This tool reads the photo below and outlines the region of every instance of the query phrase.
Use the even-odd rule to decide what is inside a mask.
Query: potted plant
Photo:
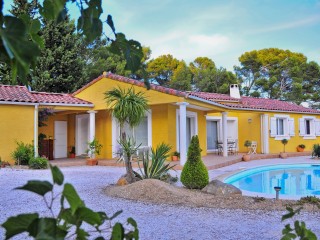
[[[245,147],[247,147],[248,153],[244,155],[243,156],[243,160],[246,161],[250,161],[251,157],[249,153],[249,147],[251,146],[252,142],[250,140],[246,140],[244,144]]]
[[[98,162],[96,158],[96,155],[100,155],[101,150],[102,146],[96,138],[94,138],[90,143],[89,141],[88,146],[87,153],[89,157],[87,160],[87,165],[93,166],[98,164]]]
[[[180,153],[176,151],[172,153],[172,161],[178,161],[180,157]]]
[[[287,153],[285,151],[285,147],[288,142],[288,140],[286,139],[282,139],[281,141],[282,145],[283,143],[284,149],[283,148],[284,151],[280,153],[280,157],[284,159],[287,158]]]
[[[303,152],[306,146],[303,144],[301,144],[297,146],[297,151],[299,152]]]
[[[73,146],[72,145],[71,150],[69,153],[69,158],[75,158],[75,146]]]

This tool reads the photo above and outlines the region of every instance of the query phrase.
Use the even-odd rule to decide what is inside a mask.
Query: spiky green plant
[[[142,168],[141,168],[139,163],[139,167],[141,174],[141,178],[146,179],[152,178],[153,179],[160,179],[165,175],[167,174],[169,170],[173,168],[176,165],[170,166],[170,164],[165,164],[166,159],[169,157],[169,153],[171,149],[171,148],[168,144],[162,143],[161,142],[154,150],[152,147],[151,151],[150,158],[148,153],[143,155],[142,162]]]

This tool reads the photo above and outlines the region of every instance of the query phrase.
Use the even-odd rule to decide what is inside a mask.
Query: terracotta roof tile
[[[53,103],[62,104],[93,104],[89,102],[72,96],[73,95],[67,94],[55,93],[37,92],[31,92],[31,93],[38,103],[46,103],[55,104]]]
[[[37,101],[28,90],[25,86],[18,86],[4,85],[0,85],[0,101],[19,102],[34,103],[38,102]]]
[[[102,75],[90,82],[72,94],[74,96],[90,86],[95,83],[104,78],[108,78],[114,80],[127,83],[129,84],[138,86],[143,87],[145,86],[143,82],[133,79],[121,76],[111,73],[107,73],[106,75]],[[172,95],[178,96],[181,97],[186,97],[187,95],[187,93],[186,92],[173,89],[153,84],[150,84],[151,89],[157,91]]]
[[[218,100],[225,101],[229,101],[238,102],[239,100],[239,99],[228,96],[230,95],[224,94],[215,93],[203,92],[189,92],[189,96],[195,96],[206,100],[213,101],[220,101]]]
[[[92,103],[83,100],[78,98],[76,98],[69,94],[52,93],[40,92],[31,92],[24,86],[23,86],[0,85],[0,101],[13,102],[35,103],[66,104],[89,104],[91,105]]]

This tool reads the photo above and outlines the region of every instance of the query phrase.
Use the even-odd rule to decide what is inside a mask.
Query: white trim
[[[38,105],[45,106],[65,106],[80,107],[94,107],[94,104],[71,104],[55,103],[41,103]]]
[[[37,104],[35,105],[34,114],[34,157],[38,157],[39,156],[38,151],[38,143],[39,145],[38,140],[38,117],[39,105]]]
[[[75,141],[76,155],[78,156],[82,154],[82,153],[79,152],[79,144],[80,144],[78,140],[79,140],[79,132],[78,119],[83,118],[88,118],[88,123],[89,121],[89,114],[80,114],[76,115],[75,132]],[[89,139],[87,139],[87,142],[89,142]],[[89,138],[89,135],[88,136]]]
[[[291,138],[290,134],[289,123],[290,115],[282,114],[274,114],[273,117],[270,117],[270,124],[271,126],[271,122],[272,118],[279,119],[283,119],[283,127],[284,135],[280,135],[270,136],[275,138],[273,140],[280,141],[284,139],[290,140],[289,139]],[[278,129],[276,126],[276,133],[274,134],[277,134]]]
[[[148,129],[148,146],[151,147],[152,145],[152,111],[150,108],[147,113]]]
[[[198,135],[198,116],[197,112],[187,111],[186,112],[186,117],[193,118],[194,118],[194,122],[191,122],[191,123],[193,126],[194,127],[191,132],[191,137],[195,135]],[[176,112],[176,137],[177,135],[176,141],[177,151],[180,152],[180,141],[179,143],[180,138],[179,134],[179,130],[178,126],[180,126],[179,121],[179,115],[180,117],[179,109],[177,109]]]
[[[40,105],[37,103],[33,103],[19,102],[2,101],[0,101],[0,105],[26,105],[31,106]]]
[[[311,140],[316,139],[316,122],[317,118],[313,116],[303,116],[298,120],[302,119],[303,121],[305,134],[300,136],[304,137],[302,138],[306,140]],[[310,120],[310,134],[306,134],[306,124],[305,126],[306,120]],[[311,132],[312,126],[313,124],[313,131],[314,129],[313,133]],[[299,128],[300,130],[300,126],[299,125]],[[299,123],[300,124],[300,120]]]

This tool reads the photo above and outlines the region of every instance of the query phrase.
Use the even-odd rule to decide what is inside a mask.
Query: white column
[[[222,132],[223,148],[223,156],[226,157],[228,156],[227,141],[227,112],[222,112]]]
[[[98,112],[96,111],[91,110],[86,112],[90,113],[89,114],[89,142],[92,142],[94,140],[95,136],[95,114]],[[96,157],[92,155],[92,158]]]
[[[180,153],[180,165],[184,165],[187,159],[187,154],[186,131],[186,108],[188,104],[189,103],[183,102],[179,102],[181,103],[176,103],[180,106],[179,111],[180,120],[179,125],[179,139],[180,149],[179,147]]]
[[[34,157],[38,157],[38,118],[39,104],[37,104],[35,105],[34,114]]]
[[[261,117],[261,126],[262,124],[261,131],[261,136],[262,144],[261,149],[263,154],[268,154],[269,152],[269,115],[267,114],[262,114]]]

